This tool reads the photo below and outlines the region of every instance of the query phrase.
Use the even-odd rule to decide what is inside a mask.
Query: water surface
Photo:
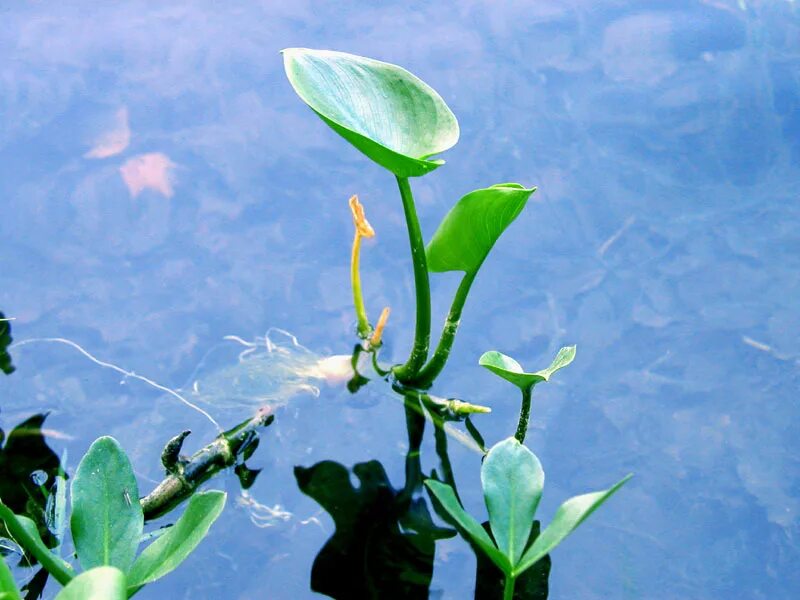
[[[339,49],[402,64],[438,90],[459,118],[463,136],[441,169],[413,183],[426,237],[461,194],[506,180],[540,186],[531,203],[498,244],[475,284],[449,365],[435,392],[493,406],[493,415],[475,420],[489,444],[513,432],[518,401],[514,390],[475,365],[483,350],[499,349],[533,368],[543,368],[561,345],[578,344],[577,361],[536,393],[529,445],[542,459],[548,479],[540,514],[546,522],[565,497],[608,486],[629,471],[637,477],[552,555],[551,598],[787,598],[800,587],[800,410],[797,393],[800,370],[800,204],[800,19],[793,1],[609,2],[326,3],[273,1],[228,5],[206,2],[29,3],[5,7],[0,35],[0,257],[0,308],[12,321],[14,340],[67,337],[99,357],[172,388],[187,388],[209,351],[231,334],[250,341],[274,326],[289,331],[317,357],[349,353],[355,323],[347,283],[351,222],[346,198],[358,192],[378,236],[364,248],[363,275],[368,309],[392,308],[383,359],[403,361],[413,328],[413,286],[402,212],[392,178],[333,134],[297,99],[284,78],[279,50],[290,45]],[[328,513],[298,489],[293,469],[328,460],[347,466],[379,460],[393,488],[402,488],[408,439],[403,404],[378,380],[352,396],[339,384],[297,391],[279,411],[250,464],[264,470],[244,500],[232,474],[212,482],[230,491],[229,506],[200,549],[177,572],[140,592],[142,598],[308,598],[311,563],[335,529]],[[7,431],[35,413],[48,412],[49,444],[73,468],[94,437],[113,434],[130,453],[143,490],[161,478],[158,456],[165,440],[189,427],[191,451],[216,433],[205,418],[142,382],[102,368],[64,344],[31,344],[10,350],[17,371],[0,379],[0,425]],[[437,543],[431,598],[471,597],[476,558],[457,537]],[[478,456],[451,439],[450,458],[467,509],[482,514]],[[435,324],[442,321],[456,278],[434,276]],[[248,415],[247,407],[208,408],[226,426]],[[438,467],[430,425],[422,445],[423,469]],[[229,343],[210,367],[234,366],[239,348]],[[276,510],[254,512],[254,501]]]

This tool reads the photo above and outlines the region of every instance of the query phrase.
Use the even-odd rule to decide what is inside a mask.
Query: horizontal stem
[[[145,520],[151,520],[169,512],[190,496],[204,482],[220,471],[234,465],[238,457],[257,438],[260,429],[270,424],[274,418],[269,407],[263,407],[252,417],[232,429],[222,433],[213,441],[195,453],[187,460],[175,462],[169,467],[170,471],[166,478],[151,492],[141,500]],[[177,456],[178,448],[173,454]]]

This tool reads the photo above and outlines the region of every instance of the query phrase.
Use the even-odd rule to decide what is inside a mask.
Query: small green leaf
[[[4,558],[0,556],[0,600],[20,600],[20,595],[11,571],[6,563]]]
[[[504,553],[512,565],[517,564],[526,546],[544,485],[544,474],[539,460],[529,449],[517,441],[513,436],[494,445],[484,460],[481,470],[481,478],[484,495],[490,518],[491,529],[498,548]]]
[[[74,578],[71,582],[56,595],[55,600],[123,600],[127,598],[126,582],[124,573],[115,567],[107,566],[102,566],[88,570]]]
[[[524,554],[514,569],[515,576],[525,571],[550,552],[593,512],[599,507],[633,476],[629,474],[616,484],[607,490],[573,497],[562,504],[557,511],[553,520]]]
[[[576,346],[568,346],[560,349],[550,366],[545,369],[532,373],[525,372],[520,364],[512,358],[497,351],[487,351],[479,358],[479,364],[492,372],[523,390],[544,381],[548,381],[553,373],[568,365],[574,360],[576,353]]]
[[[225,504],[226,494],[220,491],[209,491],[192,495],[185,511],[172,528],[158,538],[143,551],[131,568],[128,578],[130,589],[134,589],[160,578],[175,569],[196,547],[207,534],[210,527],[220,514]]]
[[[373,161],[400,177],[422,176],[444,163],[440,160],[427,160],[432,156],[447,150],[458,142],[459,128],[456,119],[439,94],[418,78],[399,66],[347,53],[301,48],[283,49],[285,72],[297,95],[333,129]]]
[[[428,268],[430,272],[461,271],[476,273],[495,243],[505,230],[517,217],[536,188],[527,189],[519,184],[496,184],[488,188],[476,190],[461,198],[443,219],[426,249]]]
[[[448,485],[428,478],[425,483],[432,494],[452,517],[455,521],[504,573],[509,573],[511,569],[511,564],[503,553],[497,548],[479,522],[466,512],[458,501],[452,488]]]
[[[102,437],[94,442],[78,466],[71,488],[72,507],[71,532],[80,563],[85,570],[104,565],[114,566],[125,572],[132,564],[143,528],[143,513],[139,502],[138,487],[129,459],[116,441],[110,437]]]

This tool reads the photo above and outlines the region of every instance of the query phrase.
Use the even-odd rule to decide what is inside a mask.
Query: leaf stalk
[[[517,428],[515,437],[522,445],[526,436],[530,415],[531,404],[533,385],[521,388],[522,394],[522,400]]]
[[[414,379],[414,383],[422,387],[429,387],[444,368],[449,357],[460,322],[462,311],[473,282],[477,273],[477,268],[475,271],[466,273],[458,287],[445,322],[436,350],[431,358]]]
[[[416,320],[414,341],[410,355],[406,363],[393,369],[394,374],[400,382],[405,383],[413,381],[427,360],[430,342],[431,312],[430,285],[424,243],[411,189],[407,177],[396,176],[403,205],[411,248],[416,298]]]

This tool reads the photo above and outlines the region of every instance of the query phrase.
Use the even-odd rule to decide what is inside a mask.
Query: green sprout
[[[516,360],[497,351],[488,351],[480,357],[479,364],[483,366],[498,376],[510,382],[519,388],[522,393],[522,400],[519,419],[515,438],[523,444],[527,431],[530,414],[531,401],[533,388],[537,383],[549,381],[550,377],[557,371],[567,366],[574,360],[576,353],[576,346],[568,346],[560,349],[550,366],[545,369],[532,373],[527,373]]]
[[[132,596],[144,585],[159,579],[173,570],[196,548],[224,507],[227,495],[219,490],[194,494],[180,518],[139,553],[139,548],[143,540],[144,517],[138,494],[137,484],[130,461],[115,439],[102,436],[94,442],[79,464],[71,485],[71,506],[70,528],[78,561],[84,572],[76,574],[75,568],[45,545],[34,522],[27,517],[16,514],[0,499],[0,520],[4,521],[9,534],[25,552],[34,558],[64,587],[55,600],[122,599]],[[0,600],[17,600],[21,595],[4,560],[0,560]],[[66,495],[57,501],[62,504],[56,511],[65,511]]]
[[[479,521],[465,511],[451,486],[433,479],[426,479],[425,484],[431,493],[458,526],[461,534],[480,548],[505,576],[504,600],[512,600],[517,578],[547,555],[593,512],[631,478],[630,474],[607,490],[576,496],[563,503],[558,509],[551,523],[530,543],[529,539],[544,485],[544,473],[537,457],[513,436],[494,445],[485,457],[480,471],[485,503],[488,511],[492,537],[484,530]]]
[[[395,176],[404,210],[411,250],[416,296],[416,316],[414,342],[407,362],[393,368],[394,376],[403,384],[429,387],[444,367],[451,350],[466,299],[477,272],[500,235],[516,219],[535,189],[513,183],[499,184],[471,192],[462,198],[445,217],[426,248],[423,240],[409,179],[427,174],[444,164],[443,160],[431,158],[454,146],[460,136],[457,120],[438,93],[418,78],[399,66],[346,53],[291,47],[283,51],[285,72],[296,93],[324,122],[369,158]],[[453,300],[434,354],[429,360],[431,329],[431,306],[429,272],[463,271],[464,275]],[[359,334],[364,338],[367,328],[363,307],[356,301]],[[354,297],[360,297],[360,282]]]

